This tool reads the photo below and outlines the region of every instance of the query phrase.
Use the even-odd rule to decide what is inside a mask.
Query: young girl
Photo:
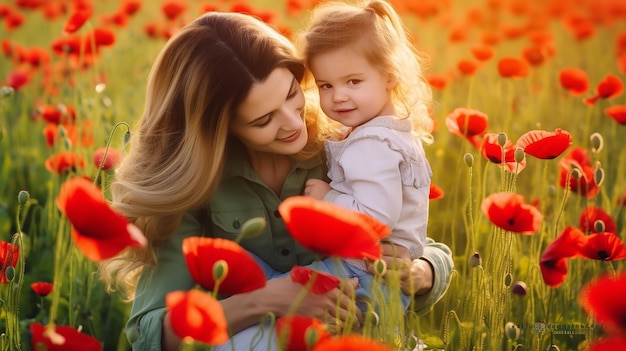
[[[308,179],[304,194],[368,214],[392,228],[390,239],[394,244],[406,247],[414,259],[422,256],[426,238],[431,170],[421,143],[431,143],[432,120],[428,114],[432,93],[422,74],[421,60],[406,33],[400,18],[391,5],[381,0],[374,0],[361,5],[331,2],[325,3],[315,9],[309,26],[300,39],[301,49],[313,80],[318,89],[321,109],[331,119],[345,126],[345,133],[336,140],[326,140],[325,148],[328,161],[330,184],[317,179]],[[367,269],[366,262],[350,259],[351,269],[360,277]],[[360,286],[370,286],[372,278],[365,275]],[[407,296],[403,296],[404,307],[411,301]]]

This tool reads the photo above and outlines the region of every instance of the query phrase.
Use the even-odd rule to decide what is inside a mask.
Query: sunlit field
[[[405,321],[385,317],[364,327],[358,341],[342,333],[331,336],[341,342],[370,342],[383,350],[616,350],[626,345],[626,248],[623,242],[626,199],[626,94],[626,2],[619,0],[394,0],[419,49],[431,59],[424,72],[433,89],[434,143],[425,148],[433,170],[428,235],[452,248],[455,266],[446,295],[425,315],[408,314]],[[127,142],[143,110],[146,79],[153,60],[168,38],[182,26],[206,11],[237,11],[258,16],[291,38],[301,29],[315,0],[246,1],[138,0],[1,0],[0,9],[0,178],[0,350],[131,350],[123,330],[131,306],[116,292],[108,293],[99,278],[97,262],[108,252],[125,249],[108,247],[106,235],[116,236],[108,219],[115,215],[106,203],[115,167],[129,147]],[[77,205],[74,190],[84,185],[97,185],[89,200]],[[187,349],[210,347],[211,340],[188,341]]]

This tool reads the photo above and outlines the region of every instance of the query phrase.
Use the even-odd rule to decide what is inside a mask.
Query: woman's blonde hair
[[[306,66],[310,68],[310,62],[316,55],[350,45],[357,45],[368,61],[381,72],[396,78],[398,83],[391,94],[400,118],[410,118],[413,124],[415,133],[427,143],[433,142],[431,133],[434,123],[429,113],[432,107],[432,90],[424,77],[423,70],[428,62],[427,58],[416,50],[400,17],[390,4],[381,0],[349,3],[332,1],[320,3],[312,13],[308,27],[299,35],[297,43],[301,53],[304,57]],[[307,72],[307,86],[313,86],[313,77]]]
[[[229,123],[234,118],[236,109],[247,96],[254,83],[264,81],[274,69],[281,67],[289,69],[300,82],[303,77],[305,68],[292,43],[273,28],[253,17],[241,14],[212,12],[201,16],[175,34],[166,44],[156,58],[149,75],[144,110],[130,141],[130,150],[116,171],[115,181],[111,185],[113,207],[141,229],[148,239],[149,245],[143,250],[127,250],[120,255],[100,265],[101,276],[110,290],[121,290],[130,299],[136,285],[137,276],[142,267],[155,261],[152,245],[171,236],[185,212],[206,206],[219,182],[229,142]],[[305,108],[305,119],[309,132],[309,143],[296,157],[307,158],[319,153],[323,147],[325,127],[319,123],[317,110]]]

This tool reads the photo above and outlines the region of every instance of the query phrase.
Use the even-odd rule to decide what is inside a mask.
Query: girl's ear
[[[399,81],[397,77],[395,75],[389,74],[388,77],[387,85],[386,86],[387,90],[393,90],[397,85]]]

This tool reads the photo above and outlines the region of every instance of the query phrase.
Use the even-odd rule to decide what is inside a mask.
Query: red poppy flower
[[[477,60],[482,61],[487,61],[493,57],[495,53],[495,51],[491,46],[484,44],[480,43],[482,44],[473,45],[470,49],[470,50],[472,54]]]
[[[626,258],[626,247],[619,237],[613,233],[607,232],[601,232],[588,235],[585,237],[585,241],[580,249],[580,253],[582,257],[589,259],[608,261],[620,260]]]
[[[87,179],[78,177],[68,180],[61,186],[61,190],[56,200],[57,206],[68,219],[72,225],[72,237],[76,245],[88,259],[98,262],[113,257],[128,247],[144,247],[148,242],[139,229],[132,224],[122,215],[114,211],[107,203],[101,190]]]
[[[83,9],[78,9],[73,12],[64,24],[63,31],[64,34],[68,34],[73,33],[79,30],[83,26],[86,21],[90,19],[93,14],[93,8],[87,7]]]
[[[234,241],[219,238],[189,237],[183,240],[182,249],[188,269],[194,281],[207,290],[213,291],[216,284],[213,269],[216,262],[222,260],[226,262],[226,275],[220,283],[218,289],[221,294],[230,295],[252,291],[264,287],[266,283],[266,278],[262,269],[250,254]]]
[[[311,350],[314,345],[331,337],[324,324],[316,319],[308,317],[296,315],[280,317],[276,322],[276,332],[279,345],[281,345],[280,350],[289,351],[300,351]]]
[[[374,260],[379,259],[381,252],[380,239],[387,237],[391,232],[388,227],[367,214],[346,209],[342,207],[306,196],[294,196],[288,198],[281,203],[278,208],[287,228],[294,238],[302,245],[307,248],[323,255],[347,258],[368,258]]]
[[[519,58],[513,57],[506,57],[499,60],[497,67],[500,75],[505,78],[522,78],[528,75],[529,71],[529,66],[527,62]]]
[[[516,146],[523,149],[525,153],[534,157],[541,159],[554,159],[563,153],[572,143],[572,141],[570,133],[559,128],[557,128],[554,132],[550,132],[541,130],[536,130],[530,131],[521,136],[516,142]]]
[[[443,90],[448,84],[448,79],[445,75],[441,74],[429,74],[426,78],[431,87],[436,90]]]
[[[515,154],[516,146],[511,141],[507,139],[503,147],[499,145],[498,138],[498,134],[492,133],[487,133],[483,136],[483,140],[480,149],[484,157],[491,162],[496,164],[508,171],[512,173],[520,173],[526,166],[526,157],[519,164],[515,159]],[[503,154],[504,156],[504,162],[503,159]]]
[[[8,283],[8,280],[6,276],[6,270],[9,266],[14,268],[17,264],[19,255],[19,247],[10,243],[4,241],[0,241],[0,284]]]
[[[526,203],[522,195],[514,193],[501,192],[492,194],[485,198],[481,205],[481,209],[484,214],[493,224],[502,229],[520,234],[532,235],[539,231],[542,221],[542,216],[538,209],[531,205]]]
[[[430,186],[429,195],[429,200],[435,200],[440,199],[444,197],[444,191],[440,187],[435,184],[431,182]]]
[[[102,163],[102,170],[105,171],[109,170],[117,166],[121,162],[122,156],[120,151],[114,148],[109,148],[108,151],[105,147],[101,147],[94,151],[93,156],[93,162],[95,167],[99,168]],[[103,164],[102,161],[106,151],[106,157]]]
[[[312,351],[360,351],[364,350],[371,351],[392,351],[396,349],[392,347],[367,337],[356,334],[349,334],[334,338],[328,338],[316,344]]]
[[[561,285],[564,281],[567,275],[567,263],[566,259],[580,255],[580,248],[584,245],[585,239],[583,232],[576,228],[568,226],[561,233],[551,244],[546,247],[541,256],[540,261],[540,267],[543,279],[546,285],[555,288]]]
[[[624,86],[620,78],[614,75],[609,74],[598,84],[595,90],[596,94],[592,97],[582,100],[588,105],[593,106],[598,99],[609,99],[614,98],[622,94],[624,90]]]
[[[528,46],[523,48],[521,53],[524,58],[530,65],[534,66],[538,66],[544,63],[546,59],[549,54],[548,49],[537,45]]]
[[[6,84],[17,91],[19,90],[29,82],[30,78],[29,74],[22,69],[16,69],[18,70],[9,71]]]
[[[339,278],[330,274],[310,269],[310,268],[299,266],[294,266],[291,271],[291,280],[306,287],[312,279],[310,290],[312,293],[317,295],[324,294],[339,286],[340,282]]]
[[[53,288],[53,284],[48,282],[36,282],[31,284],[31,287],[34,292],[38,295],[42,297],[44,297],[48,295],[52,292]]]
[[[122,1],[119,6],[120,11],[126,14],[126,15],[131,16],[135,14],[136,12],[140,10],[141,6],[141,1],[139,0],[122,0]]]
[[[51,156],[45,161],[45,167],[49,172],[58,174],[62,174],[66,172],[72,172],[85,167],[85,162],[84,158],[80,155],[73,152],[65,151],[66,152],[61,152]]]
[[[613,106],[607,107],[604,111],[604,113],[621,125],[626,125],[626,105],[615,105]]]
[[[187,292],[181,291],[176,291],[168,293],[165,298],[166,306],[169,312],[170,324],[176,335],[182,339],[188,337],[196,341],[211,345],[217,345],[225,343],[229,339],[227,322],[224,313],[222,305],[214,298],[210,295],[199,290],[194,289]]]
[[[62,351],[102,351],[103,345],[94,337],[80,332],[69,326],[45,326],[39,323],[32,323],[29,327],[31,335],[31,346],[33,350]]]
[[[617,228],[615,222],[609,214],[602,209],[594,206],[590,205],[583,211],[580,217],[579,224],[580,229],[585,233],[589,233],[598,232],[595,227],[595,223],[600,220],[604,223],[604,232],[617,233]]]
[[[478,149],[482,141],[482,138],[488,127],[488,116],[480,111],[467,108],[456,108],[453,112],[447,115],[445,121],[447,128],[452,134],[467,138],[467,139],[474,147]]]
[[[603,337],[593,342],[585,351],[596,351],[619,350],[623,348],[626,343],[626,335],[615,334],[605,337]]]
[[[37,110],[37,114],[43,118],[47,122],[55,124],[59,124],[61,120],[61,115],[62,115],[61,111],[57,106],[49,104],[39,106]]]
[[[594,170],[589,156],[587,150],[581,147],[573,147],[559,162],[559,166],[561,167],[560,180],[559,185],[565,189],[569,180],[569,190],[573,192],[592,199],[600,189],[594,181]],[[573,169],[579,170],[578,179],[570,174]]]
[[[624,317],[626,314],[626,299],[624,299],[623,294],[626,289],[626,272],[622,272],[613,278],[609,275],[602,276],[584,286],[580,294],[580,302],[583,308],[596,322],[600,323],[609,334],[613,333],[617,334],[626,335],[626,320]],[[624,344],[617,348],[608,348],[603,350],[614,350],[621,349]]]
[[[576,96],[584,94],[589,88],[589,80],[587,74],[584,70],[577,68],[564,68],[559,74],[559,81],[562,87],[569,91],[572,95]]]
[[[170,20],[174,20],[183,14],[187,9],[187,4],[185,1],[177,0],[165,0],[161,6],[161,9],[166,18]]]
[[[478,64],[474,61],[467,59],[462,59],[458,61],[457,66],[458,69],[463,75],[467,76],[471,76],[475,74],[478,69]]]

